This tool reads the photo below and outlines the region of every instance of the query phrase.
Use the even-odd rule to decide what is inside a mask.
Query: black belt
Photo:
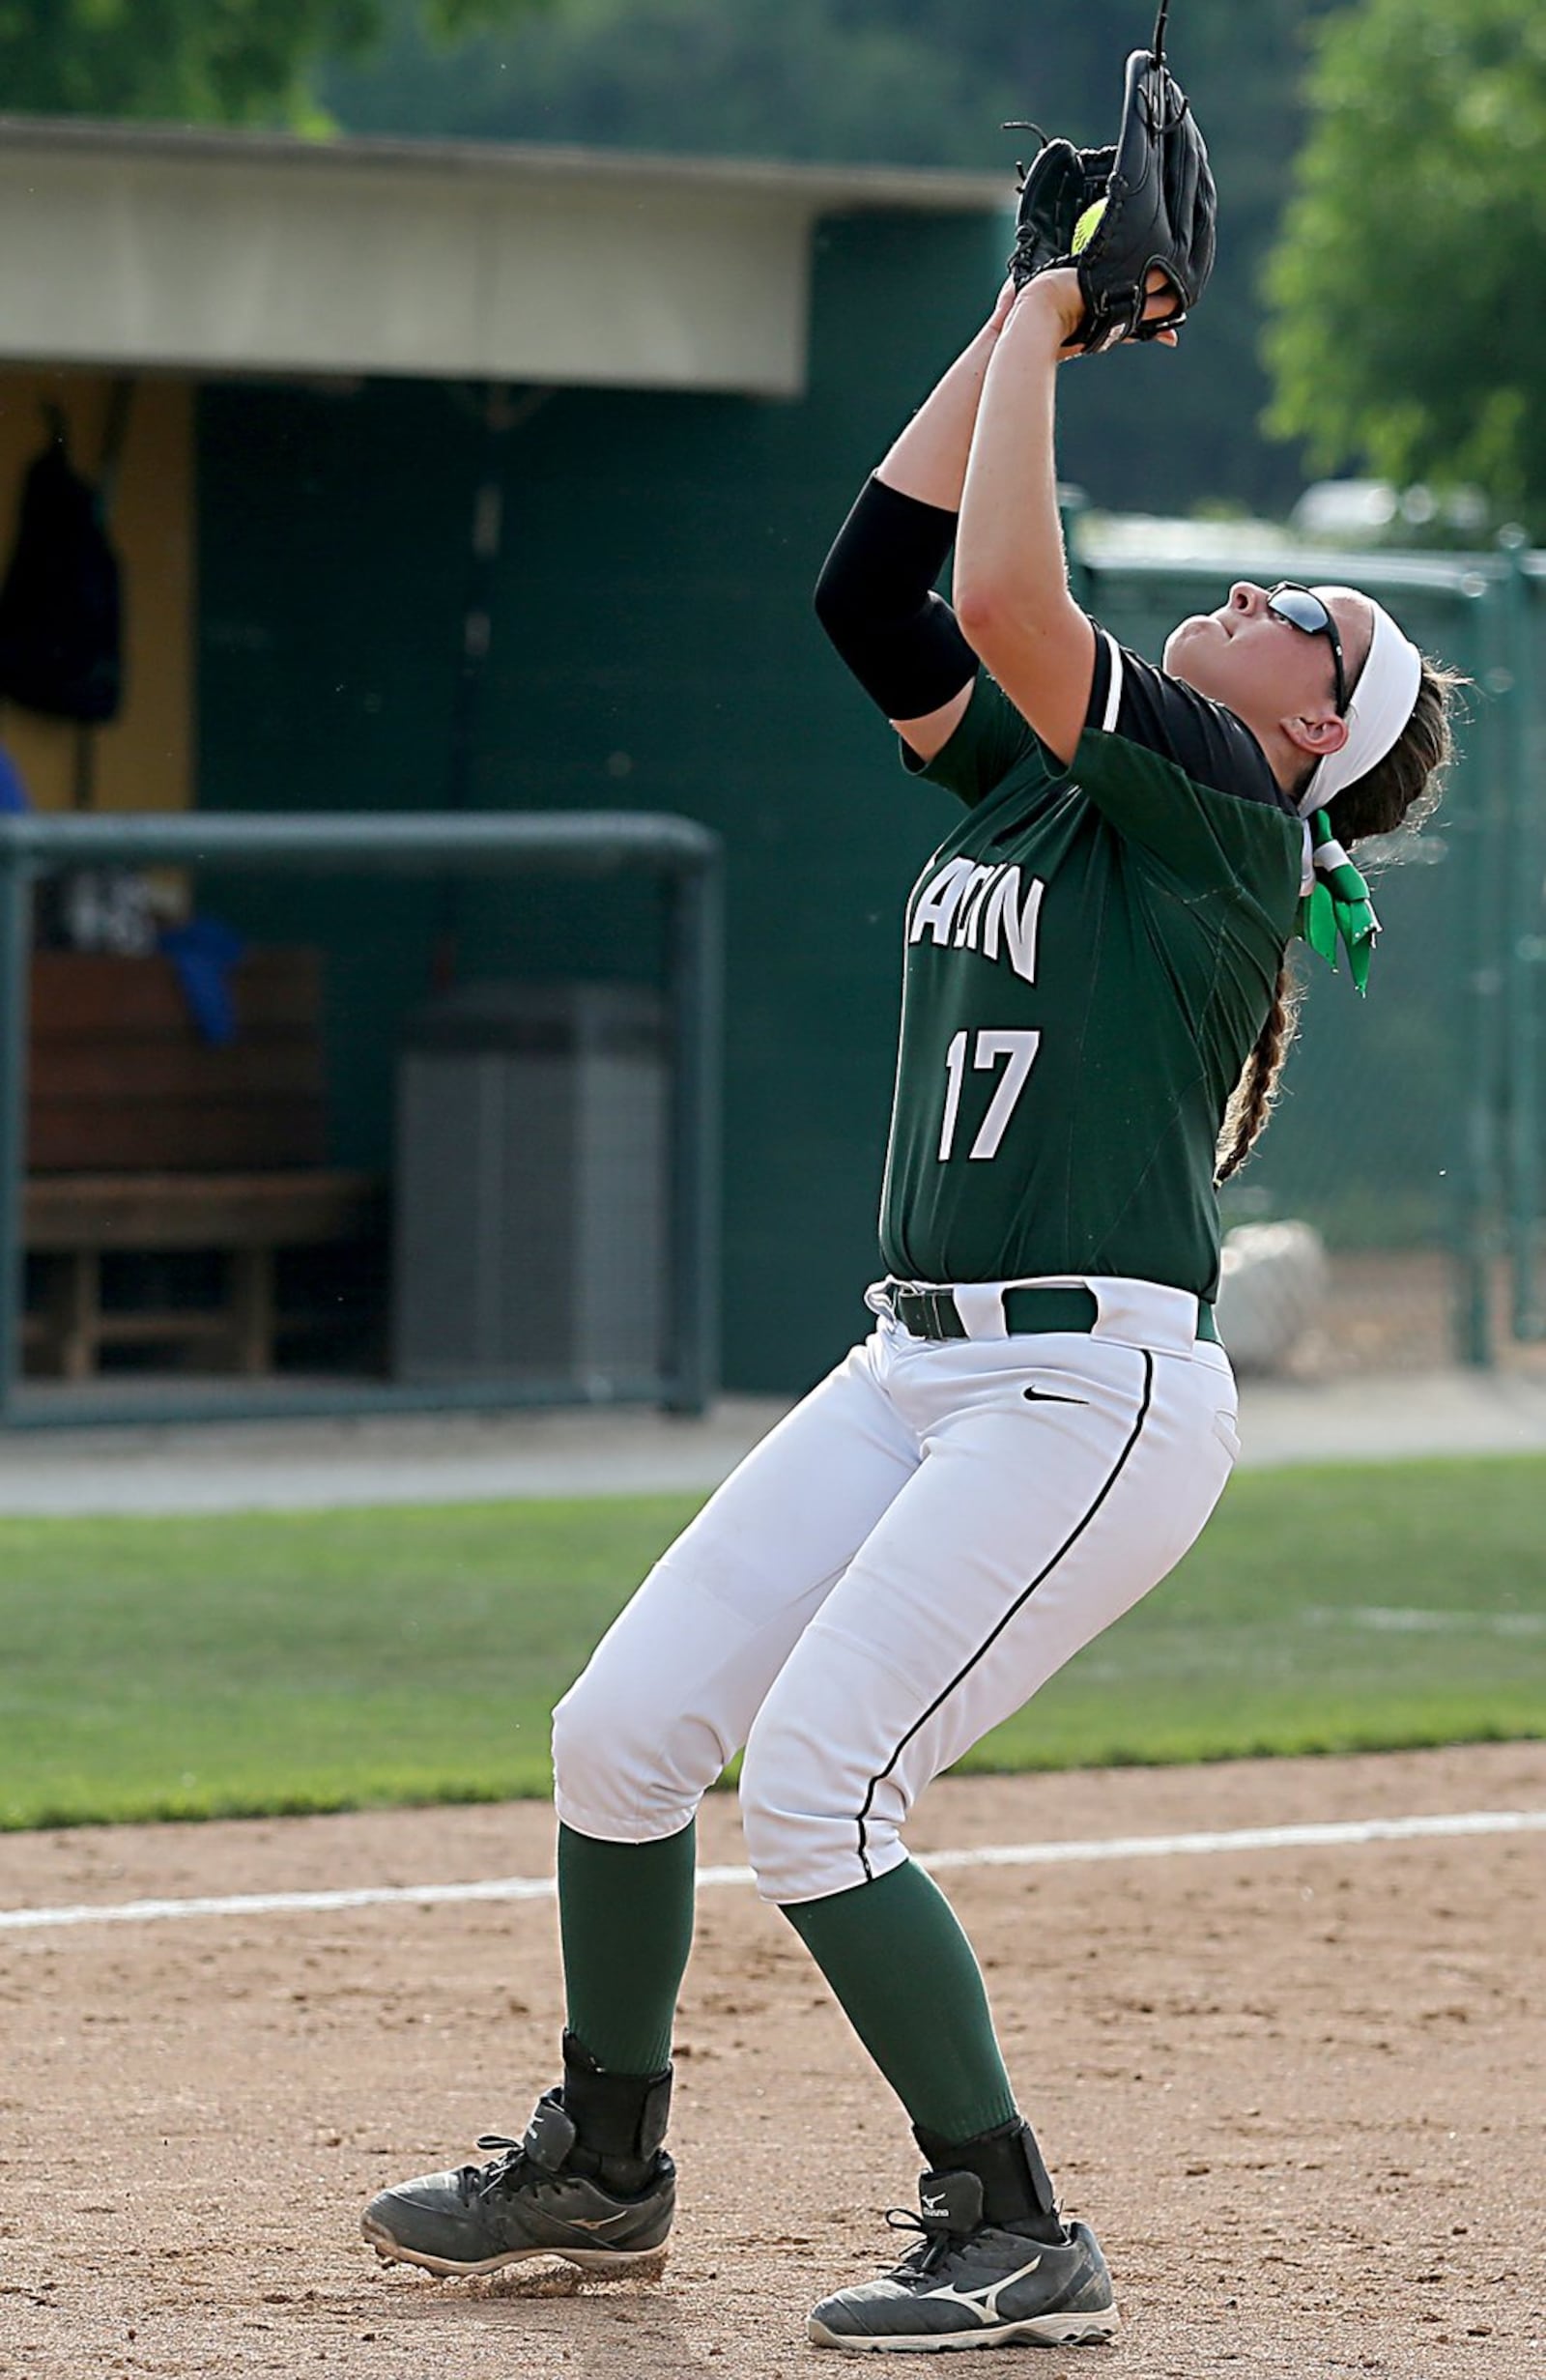
[[[1086,1287],[1012,1286],[1002,1294],[1006,1327],[1010,1334],[1057,1333],[1089,1334],[1095,1330],[1100,1308],[1094,1292]],[[969,1336],[950,1288],[910,1289],[888,1283],[888,1300],[893,1318],[913,1336],[941,1340],[962,1340]],[[1219,1336],[1211,1305],[1197,1301],[1196,1339],[1218,1344]]]

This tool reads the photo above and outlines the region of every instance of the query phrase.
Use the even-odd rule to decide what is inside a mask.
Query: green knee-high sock
[[[568,2027],[601,2067],[615,2074],[656,2075],[670,2063],[673,2014],[692,1938],[695,1884],[695,1825],[669,1838],[636,1845],[600,1841],[558,1827],[558,1879]]]
[[[927,1875],[909,1860],[878,1879],[830,1897],[786,1907],[786,1913],[824,1974],[856,2032],[916,2126],[950,2142],[966,2141],[1015,2118],[1017,2109],[997,2042],[983,1980],[973,1950],[948,1902]]]

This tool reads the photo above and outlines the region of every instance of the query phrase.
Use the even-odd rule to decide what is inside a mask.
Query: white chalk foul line
[[[1031,1867],[1243,1851],[1331,1848],[1444,1837],[1500,1835],[1546,1830],[1546,1810],[1489,1812],[972,1848],[919,1854],[919,1865],[935,1872],[999,1867]],[[118,1904],[0,1909],[0,1933],[109,1924],[135,1924],[208,1916],[243,1917],[292,1912],[331,1912],[407,1904],[419,1906],[552,1899],[557,1888],[554,1878],[510,1878],[469,1882],[141,1900]],[[719,1866],[699,1870],[698,1889],[749,1885],[756,1879],[750,1867]]]

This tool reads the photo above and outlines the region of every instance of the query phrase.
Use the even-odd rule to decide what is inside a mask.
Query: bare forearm
[[[1004,310],[1002,305],[953,364],[890,448],[874,475],[895,491],[954,513],[959,509],[971,443],[986,377],[996,345]]]
[[[1054,272],[1031,283],[1017,301],[998,341],[986,379],[969,456],[957,536],[954,603],[959,625],[969,645],[1055,756],[1071,761],[1085,725],[1094,670],[1094,637],[1090,623],[1071,595],[1059,511],[1054,450],[1055,388],[1071,305],[1077,297],[1077,276]]]
[[[956,553],[956,598],[964,619],[980,603],[1012,611],[1023,629],[1034,631],[1045,615],[1063,618],[1071,602],[1057,494],[1055,452],[1055,393],[1065,328],[1060,310],[1033,282],[1015,307],[995,347],[982,390],[964,479]]]

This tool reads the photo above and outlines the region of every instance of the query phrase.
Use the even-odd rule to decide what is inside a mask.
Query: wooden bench
[[[327,1328],[329,1307],[289,1308],[280,1302],[277,1257],[281,1249],[340,1247],[380,1235],[384,1189],[375,1176],[325,1167],[320,955],[308,950],[253,951],[232,978],[240,1030],[231,1046],[215,1048],[200,1040],[168,960],[45,952],[34,958],[24,1242],[37,1280],[23,1339],[31,1368],[74,1381],[93,1376],[106,1348],[164,1349],[168,1360],[254,1376],[272,1370],[279,1333]],[[103,1262],[113,1255],[148,1256],[203,1250],[217,1260],[219,1285],[214,1305],[103,1304]]]

